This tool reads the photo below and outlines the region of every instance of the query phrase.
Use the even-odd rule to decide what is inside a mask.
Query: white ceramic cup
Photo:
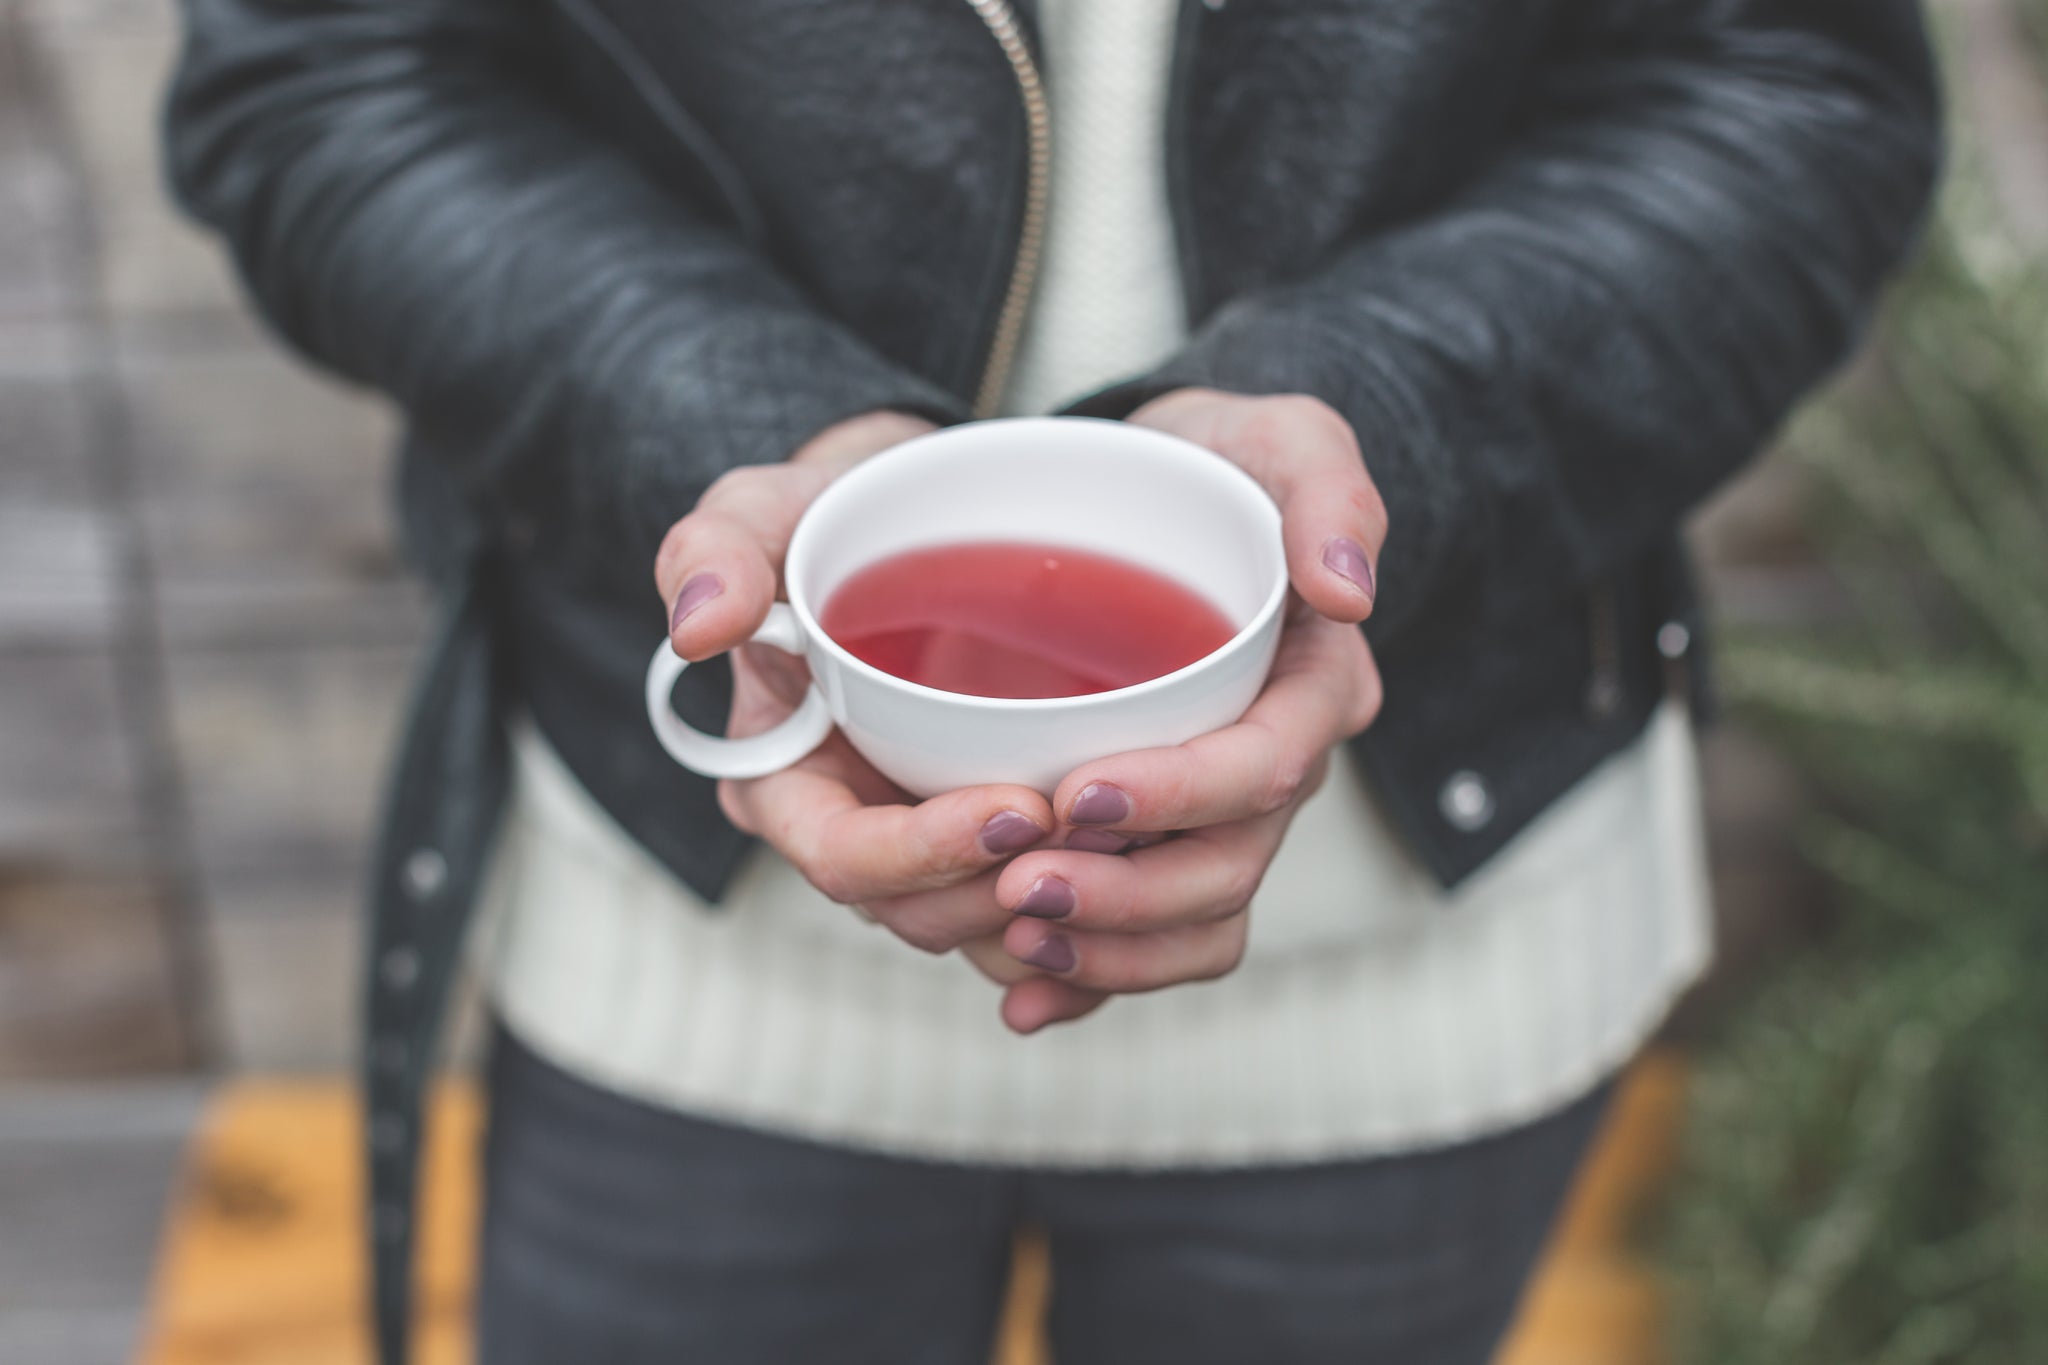
[[[918,437],[860,464],[829,486],[802,517],[789,546],[784,575],[788,603],[777,603],[753,640],[806,658],[814,682],[794,714],[765,733],[735,740],[710,736],[686,724],[674,713],[670,693],[686,665],[664,640],[646,672],[646,703],[658,739],[676,761],[707,777],[754,778],[791,766],[823,741],[835,724],[875,769],[920,797],[973,785],[1014,782],[1050,794],[1063,777],[1085,762],[1114,753],[1178,744],[1238,720],[1265,682],[1277,645],[1288,583],[1277,508],[1252,477],[1211,451],[1161,432],[1122,423],[1079,418],[1028,418],[970,423]],[[1133,686],[1073,698],[991,699],[938,690],[898,678],[855,657],[824,633],[817,614],[834,589],[859,569],[898,552],[944,544],[991,541],[1051,543],[1109,554],[1160,572],[1206,597],[1240,628],[1230,642],[1185,668]]]

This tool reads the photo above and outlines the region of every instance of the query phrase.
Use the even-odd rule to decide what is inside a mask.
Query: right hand
[[[862,908],[914,946],[938,953],[1003,930],[1012,917],[994,899],[993,877],[1007,859],[1046,840],[1056,825],[1047,799],[1022,785],[963,788],[917,803],[866,762],[836,729],[818,749],[791,767],[758,779],[720,782],[720,806],[736,826],[767,841],[829,899]],[[744,647],[780,593],[782,561],[799,518],[830,481],[862,460],[934,427],[909,415],[880,411],[840,423],[813,439],[786,464],[737,468],[714,482],[691,513],[669,529],[658,555],[654,577],[671,614],[670,642],[680,656],[695,662],[731,650],[735,685],[730,731],[735,737],[762,732],[783,720],[800,700],[810,678],[802,662],[762,646]],[[961,886],[986,877],[981,895]],[[929,893],[957,887],[962,891],[934,899]]]

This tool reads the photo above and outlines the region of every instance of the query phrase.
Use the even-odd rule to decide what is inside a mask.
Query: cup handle
[[[651,660],[646,674],[646,706],[655,734],[668,754],[680,764],[704,776],[725,779],[755,779],[791,766],[818,747],[834,726],[823,695],[814,684],[807,691],[798,709],[786,720],[764,733],[736,740],[707,735],[684,722],[672,709],[672,687],[688,666],[664,638]],[[796,615],[787,604],[777,602],[751,640],[802,657],[808,650]]]

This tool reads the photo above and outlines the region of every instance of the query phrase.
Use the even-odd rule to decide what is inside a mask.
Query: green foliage
[[[1840,890],[1846,914],[1829,941],[1766,984],[1699,1069],[1686,1162],[1662,1234],[1679,1301],[1674,1356],[1687,1365],[2037,1365],[2048,1363],[2048,260],[2009,233],[1966,149],[1921,261],[1893,297],[1867,370],[1796,425],[1789,445],[1816,472],[1816,517],[1828,562],[1857,604],[1852,623],[1831,635],[1736,640],[1723,660],[1732,700],[1791,752],[1830,800],[1805,845]]]

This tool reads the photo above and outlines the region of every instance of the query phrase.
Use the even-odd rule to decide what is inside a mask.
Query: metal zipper
[[[1169,77],[1165,147],[1168,208],[1172,223],[1186,327],[1192,329],[1201,317],[1206,294],[1196,272],[1199,258],[1194,239],[1194,215],[1190,199],[1190,144],[1188,134],[1195,50],[1204,14],[1221,8],[1221,0],[1180,0]]]
[[[1589,716],[1601,720],[1611,718],[1621,710],[1624,696],[1620,601],[1617,589],[1612,584],[1602,584],[1594,589],[1588,600],[1588,630],[1590,670],[1584,703]]]
[[[1027,178],[1023,217],[1009,281],[973,405],[975,417],[989,417],[998,410],[1015,360],[1042,256],[1047,217],[1051,163],[1051,112],[1039,71],[1009,0],[966,0],[1003,50],[1017,83],[1026,118],[1028,142]]]

